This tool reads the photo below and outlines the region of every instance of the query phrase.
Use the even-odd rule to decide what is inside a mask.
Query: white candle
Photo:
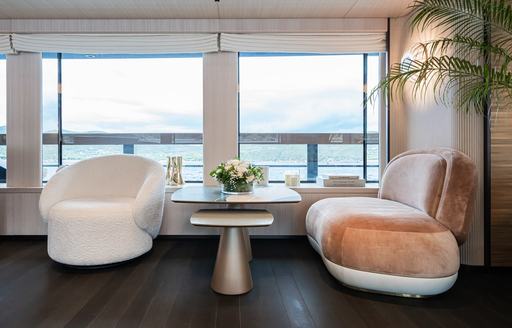
[[[286,171],[285,174],[284,179],[285,177],[285,185],[288,187],[296,187],[300,185],[300,173],[297,171]]]
[[[267,166],[260,166],[261,170],[262,168],[263,176],[263,180],[258,183],[259,186],[268,186],[269,182],[269,167]]]

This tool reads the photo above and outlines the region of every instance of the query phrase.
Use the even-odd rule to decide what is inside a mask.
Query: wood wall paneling
[[[302,202],[295,204],[286,204],[249,206],[246,208],[256,208],[267,209],[272,212],[275,217],[274,224],[264,228],[252,229],[251,233],[257,235],[305,235],[305,219],[307,211],[312,204],[321,199],[333,197],[377,197],[378,188],[329,188],[325,189],[315,188],[296,188],[303,198]],[[8,189],[0,190],[0,235],[45,235],[47,231],[46,225],[42,220],[39,214],[38,205],[41,188],[35,188],[29,191],[19,190],[6,191]],[[200,209],[207,208],[216,208],[216,205],[188,204],[180,204],[171,202],[172,191],[167,190],[163,220],[160,235],[204,235],[219,234],[219,230],[215,228],[197,227],[191,225],[189,221],[191,214]]]
[[[35,53],[22,53],[15,55],[7,55],[7,136],[7,187],[34,187],[41,186],[42,176],[41,148],[42,138],[42,54]]]
[[[491,117],[491,264],[494,266],[512,266],[512,112],[505,110],[497,111],[494,107]]]
[[[475,163],[479,171],[479,186],[475,199],[475,205],[468,238],[461,248],[461,260],[463,264],[484,265],[484,226],[483,181],[483,118],[479,115],[468,115],[453,108],[445,108],[437,104],[432,97],[428,96],[424,99],[415,101],[406,96],[403,102],[399,97],[395,97],[390,108],[390,150],[391,158],[407,150],[437,147],[448,147],[460,150],[469,156]],[[417,42],[429,40],[436,37],[436,31],[421,34],[410,30],[408,23],[408,16],[403,18],[391,19],[390,34],[391,47],[390,52],[390,64],[400,62],[403,57],[408,54]]]
[[[204,139],[203,151],[204,161],[203,180],[206,185],[216,185],[215,180],[209,176],[209,172],[221,162],[234,158],[238,156],[238,53],[219,52],[204,54],[203,59],[203,129]]]
[[[38,202],[39,204],[40,191],[35,192],[12,192],[8,193],[4,192],[0,193],[0,235],[45,235],[47,232],[47,226],[42,220],[39,214]]]

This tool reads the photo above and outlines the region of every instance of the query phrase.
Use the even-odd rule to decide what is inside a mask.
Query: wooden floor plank
[[[345,292],[347,288],[338,283],[326,270],[319,256],[307,245],[304,242],[300,243],[295,241],[294,247],[288,247],[288,261],[292,268],[294,277],[301,291],[305,301],[317,327],[338,327],[342,326],[353,327],[368,327],[368,317],[360,315],[347,300]]]
[[[250,264],[252,273],[253,283],[255,287],[252,291],[242,296],[240,300],[241,314],[241,322],[243,327],[290,327],[291,324],[284,305],[280,296],[276,278],[275,277],[269,260],[272,256],[266,248],[258,247],[262,240],[256,240],[252,242],[253,246],[253,259]]]
[[[418,300],[366,293],[344,287],[328,273],[319,256],[314,252],[305,239],[257,239],[252,241],[254,259],[251,263],[254,287],[251,292],[238,296],[218,295],[210,289],[210,281],[219,239],[174,239],[155,241],[153,251],[138,260],[115,267],[101,270],[71,270],[53,262],[48,258],[45,241],[2,240],[0,254],[0,327],[181,327],[319,327],[481,327],[512,327],[512,269],[493,272],[462,268],[457,283],[448,293],[431,298]]]
[[[111,299],[115,293],[122,285],[130,275],[136,266],[133,264],[131,265],[124,265],[118,268],[111,268],[107,270],[111,273],[109,278],[87,301],[83,306],[69,321],[65,326],[69,328],[74,327],[84,327],[90,324],[97,316]]]
[[[165,251],[168,245],[161,247],[155,247],[150,253],[145,255],[144,258],[137,259],[137,265],[131,274],[115,292],[112,297],[101,311],[88,326],[95,327],[101,328],[108,327],[115,327],[133,300],[144,285],[161,259],[161,256]]]
[[[287,313],[292,327],[315,327],[314,321],[305,302],[302,294],[296,282],[291,269],[287,262],[287,252],[281,247],[272,247],[266,243],[261,243],[258,248],[263,248],[267,244],[266,251],[269,254],[274,253],[274,256],[269,259],[276,281],[280,296]]]
[[[167,325],[174,327],[214,327],[216,318],[216,295],[210,288],[210,279],[213,268],[215,257],[217,244],[217,240],[206,240],[198,244],[188,244],[193,249],[192,260],[189,264],[184,279],[172,308],[167,319]]]
[[[174,245],[164,254],[164,259],[159,266],[159,276],[154,277],[158,280],[159,285],[154,291],[149,300],[149,305],[141,322],[141,326],[146,327],[165,327],[169,313],[175,303],[178,293],[184,282],[186,273],[192,259],[192,247],[188,244],[178,241],[172,244]]]

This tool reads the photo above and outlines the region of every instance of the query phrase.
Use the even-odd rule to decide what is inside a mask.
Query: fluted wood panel
[[[468,155],[475,163],[479,171],[479,186],[476,197],[468,238],[461,248],[461,260],[463,264],[484,265],[484,230],[483,185],[483,117],[478,115],[468,115],[458,111],[454,108],[444,108],[436,103],[431,96],[417,102],[406,97],[403,102],[396,98],[390,105],[390,150],[391,158],[409,149],[440,147],[449,147],[460,150]],[[420,34],[411,32],[408,24],[407,17],[391,19],[390,34],[391,47],[390,52],[390,60],[392,64],[400,61],[412,48],[416,43],[437,37],[434,31]]]
[[[503,109],[498,112],[494,110],[491,116],[491,264],[494,266],[512,266],[512,113]]]
[[[42,162],[41,154],[42,132],[42,61],[40,53],[22,53],[7,56],[7,169],[7,185],[11,187],[36,187],[41,185],[42,177]]]
[[[315,202],[321,199],[333,197],[377,197],[378,188],[335,188],[324,190],[313,188],[297,189],[303,198],[302,202],[295,204],[287,204],[250,206],[246,208],[254,208],[267,209],[273,213],[275,220],[271,226],[263,228],[253,229],[250,233],[260,235],[305,235],[305,217],[308,209]],[[6,189],[0,190],[0,235],[45,235],[48,229],[40,217],[38,207],[40,188],[35,188],[29,191],[14,189],[10,191]],[[218,234],[219,232],[216,228],[196,227],[191,225],[189,221],[191,214],[200,209],[207,208],[215,208],[215,205],[178,204],[171,201],[172,191],[167,191],[163,221],[160,235],[199,235]]]
[[[209,172],[220,163],[238,156],[238,53],[219,52],[204,54],[203,58],[203,148],[204,161],[203,180],[206,185],[215,185],[216,181],[209,176]]]
[[[407,150],[407,141],[406,137],[407,133],[406,114],[406,108],[400,99],[392,98],[389,107],[389,124],[390,128],[389,135],[389,145],[390,159]],[[408,33],[403,29],[407,21],[407,17],[401,18],[391,19],[390,23],[389,40],[390,45],[389,54],[389,61],[391,65],[400,62],[408,46]]]
[[[40,195],[40,190],[36,190],[35,192],[12,192],[8,193],[4,192],[0,193],[0,235],[45,235],[47,232],[47,225],[42,220],[39,214],[38,204]]]
[[[455,116],[454,124],[453,146],[466,154],[472,159],[476,166],[478,171],[478,184],[473,211],[473,220],[470,226],[469,237],[466,242],[462,245],[461,258],[462,263],[475,264],[482,264],[484,260],[484,170],[483,119],[482,115],[476,114],[467,114],[463,112],[454,112]]]

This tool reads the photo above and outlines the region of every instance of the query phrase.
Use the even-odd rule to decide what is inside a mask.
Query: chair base
[[[357,270],[341,266],[330,261],[324,257],[318,244],[314,239],[308,236],[308,239],[315,250],[320,254],[325,265],[330,274],[343,284],[351,288],[375,293],[412,298],[424,298],[440,294],[445,292],[451,288],[457,279],[458,274],[456,273],[450,276],[435,278],[423,278],[399,276]]]
[[[144,257],[150,253],[152,249],[151,249],[146,252],[136,257],[122,261],[111,263],[100,264],[94,265],[75,265],[63,263],[52,259],[53,262],[67,269],[85,271],[92,270],[90,271],[108,269],[129,264],[138,260]]]

